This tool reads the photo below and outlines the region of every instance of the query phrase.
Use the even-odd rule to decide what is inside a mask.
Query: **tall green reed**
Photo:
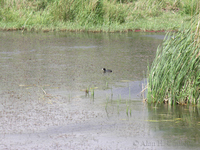
[[[148,85],[148,93],[147,98],[149,103],[159,103],[165,101],[172,105],[176,103],[181,104],[185,104],[190,103],[195,104],[199,103],[200,99],[200,44],[199,39],[200,31],[199,29],[200,21],[195,19],[190,27],[183,27],[176,33],[169,33],[167,34],[163,43],[159,48],[158,46],[156,57],[149,72]]]

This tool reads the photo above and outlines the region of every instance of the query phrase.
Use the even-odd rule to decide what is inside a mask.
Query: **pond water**
[[[171,107],[167,105],[162,105],[156,108],[152,106],[148,106],[143,100],[146,95],[140,93],[146,85],[147,66],[151,64],[155,56],[157,46],[161,43],[165,33],[74,33],[66,32],[42,33],[0,32],[0,108],[0,149],[127,149],[160,149],[198,149],[200,145],[199,142],[199,128],[200,130],[199,108],[190,106],[184,106]],[[113,73],[103,73],[101,69],[104,68],[112,69]]]

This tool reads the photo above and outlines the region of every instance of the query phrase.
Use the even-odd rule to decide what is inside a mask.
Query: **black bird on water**
[[[112,70],[104,68],[102,68],[102,69],[104,73],[108,72],[112,72]]]

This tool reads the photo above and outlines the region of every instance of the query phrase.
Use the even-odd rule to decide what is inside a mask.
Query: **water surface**
[[[40,33],[0,32],[0,92],[1,96],[0,101],[0,113],[1,117],[0,124],[0,148],[3,149],[110,149],[187,149],[189,148],[198,149],[199,144],[199,117],[198,108],[189,107],[173,108],[165,105],[158,108],[152,106],[148,106],[142,99],[146,96],[140,93],[146,84],[147,65],[151,65],[155,55],[157,46],[162,42],[163,33],[91,33]],[[104,74],[101,69],[104,67],[113,70],[113,72]],[[84,92],[88,89],[89,93]]]

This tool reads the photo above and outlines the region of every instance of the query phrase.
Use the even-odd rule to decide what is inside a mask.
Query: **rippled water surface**
[[[198,149],[199,145],[199,130],[200,128],[199,109],[195,107],[171,107],[164,105],[156,108],[152,106],[148,106],[143,100],[145,94],[140,93],[146,85],[147,66],[151,64],[155,56],[157,46],[161,43],[164,37],[164,33],[72,33],[68,32],[62,33],[35,33],[7,32],[0,32],[0,118],[0,149],[160,149]],[[112,73],[103,73],[101,69],[104,67],[112,70]]]

